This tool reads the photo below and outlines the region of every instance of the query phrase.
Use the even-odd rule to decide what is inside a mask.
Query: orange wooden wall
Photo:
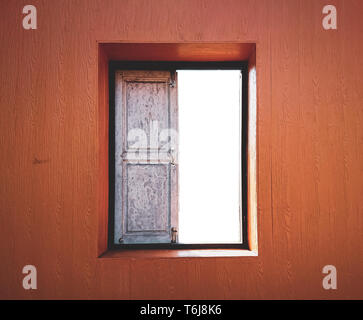
[[[363,298],[362,238],[363,234],[363,83],[363,42],[363,2],[359,0],[262,0],[206,1],[194,0],[120,1],[112,0],[48,1],[33,0],[29,1],[0,1],[0,82],[0,298],[121,298],[125,299],[158,298],[242,299],[247,298]],[[98,217],[102,206],[100,177],[101,153],[99,122],[103,111],[98,109],[98,58],[97,41],[122,41],[138,42],[255,42],[257,55],[257,172],[259,256],[231,258],[97,258]],[[38,290],[25,291],[22,287],[22,267],[27,264],[36,265],[38,272]],[[338,12],[338,31],[322,29],[322,7],[327,4],[335,4]],[[338,289],[327,291],[322,288],[322,268],[329,263],[335,265],[338,272]],[[38,8],[38,30],[22,29],[22,7],[31,3]]]

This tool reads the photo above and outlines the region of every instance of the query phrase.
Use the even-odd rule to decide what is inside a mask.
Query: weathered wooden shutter
[[[170,243],[172,236],[172,228],[178,228],[178,194],[177,133],[177,96],[176,73],[165,71],[117,71],[115,82],[115,233],[114,242],[127,244],[142,243]]]

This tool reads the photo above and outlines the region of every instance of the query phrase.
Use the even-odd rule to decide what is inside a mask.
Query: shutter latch
[[[177,241],[177,228],[173,227],[171,229],[171,243],[176,243]]]

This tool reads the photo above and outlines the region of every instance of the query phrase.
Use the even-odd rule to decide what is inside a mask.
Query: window
[[[212,248],[227,247],[242,247],[246,245],[246,167],[245,150],[247,121],[244,92],[244,74],[245,66],[243,62],[215,63],[147,63],[113,62],[110,68],[110,125],[110,245],[128,248],[155,248],[208,247]]]
[[[179,182],[179,243],[241,243],[239,184],[241,172],[240,167],[240,157],[241,131],[240,116],[241,70],[179,70],[178,75],[178,88],[179,142],[178,146]]]

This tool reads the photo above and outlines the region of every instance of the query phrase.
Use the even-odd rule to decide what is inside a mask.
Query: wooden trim
[[[221,249],[228,248],[249,249],[248,236],[248,207],[247,203],[248,199],[247,168],[248,126],[248,62],[244,61],[191,62],[189,61],[162,61],[158,62],[152,61],[110,61],[109,66],[109,96],[110,94],[109,119],[110,127],[109,134],[109,208],[108,249],[135,249],[139,250],[172,249]],[[115,219],[114,215],[115,183],[115,140],[114,136],[115,120],[115,72],[118,70],[176,70],[178,69],[211,70],[241,70],[242,74],[242,139],[241,152],[242,194],[242,212],[241,223],[242,243],[232,244],[132,244],[114,244],[114,233]]]
[[[198,249],[194,248],[190,249],[170,250],[166,249],[161,250],[157,249],[153,250],[127,250],[129,249],[121,250],[115,249],[107,251],[98,258],[103,259],[118,259],[127,258],[125,259],[134,258],[159,259],[162,258],[207,258],[223,257],[234,258],[243,258],[243,262],[249,262],[254,263],[258,262],[257,254],[256,252],[244,249]]]
[[[114,91],[114,81],[110,77],[113,69],[119,68],[123,65],[132,65],[134,69],[144,68],[147,63],[151,70],[154,64],[156,69],[162,65],[167,71],[173,71],[177,68],[211,69],[215,68],[228,69],[244,68],[246,72],[242,75],[247,75],[252,64],[256,64],[256,41],[245,42],[186,42],[176,43],[166,42],[170,47],[181,48],[185,59],[184,61],[178,50],[170,50],[167,61],[161,58],[166,53],[160,51],[161,42],[118,41],[97,41],[96,46],[98,53],[98,87],[99,119],[98,123],[99,137],[99,168],[98,205],[99,209],[97,247],[97,258],[109,253],[115,256],[115,252],[109,244],[113,241],[112,236],[109,231],[113,222],[109,218],[109,213],[112,209],[112,204],[109,200],[113,195],[113,189],[109,190],[109,183],[112,183],[112,168],[114,164],[112,153],[109,149],[109,142],[113,142],[110,132],[114,132],[114,122],[109,117],[114,101],[114,95],[109,93]],[[219,249],[207,249],[203,247],[199,249],[194,245],[193,249],[173,246],[173,249],[134,250],[126,249],[122,250],[116,249],[119,254],[140,256],[142,252],[156,257],[161,255],[156,253],[162,251],[164,256],[173,251],[172,256],[182,256],[187,250],[191,256],[194,251],[196,256],[214,256],[211,252],[215,252],[215,256],[220,256],[220,250],[236,250],[248,252],[252,255],[257,255],[257,163],[256,151],[257,147],[257,131],[247,137],[243,148],[247,153],[247,160],[248,188],[246,221],[243,225],[246,229],[243,234],[247,234],[247,238],[243,245],[237,244],[243,248]],[[153,50],[146,52],[145,57],[135,57],[132,53],[136,43],[148,46]],[[231,59],[232,55],[228,52],[229,44],[235,44],[236,52],[235,59]],[[218,54],[211,51],[212,47],[218,48]],[[248,121],[257,116],[250,113]],[[249,131],[258,129],[255,122],[255,127],[249,128]],[[193,47],[194,51],[189,53],[187,49]],[[199,48],[200,53],[195,52],[195,48]],[[198,55],[202,55],[202,59],[197,59]],[[250,95],[250,84],[248,84],[249,91]],[[148,60],[147,57],[154,57]],[[151,252],[156,252],[154,256]],[[138,61],[129,61],[134,59]]]
[[[258,221],[257,214],[257,143],[257,89],[256,82],[257,84],[256,75],[256,50],[254,50],[249,58],[248,65],[248,69],[246,73],[248,84],[248,92],[245,94],[248,95],[248,134],[247,155],[246,159],[247,163],[247,178],[248,200],[247,202],[248,206],[247,211],[248,237],[249,249],[258,252],[258,234],[257,225]]]
[[[210,243],[204,244],[197,244],[169,243],[152,243],[148,244],[112,244],[111,249],[121,249],[144,250],[167,249],[172,250],[195,249],[247,249],[249,248],[241,243],[217,244]]]
[[[109,131],[110,127],[109,120],[109,85],[110,83],[108,77],[109,72],[108,67],[108,58],[104,51],[98,46],[98,102],[99,106],[98,113],[98,137],[99,135],[98,144],[99,155],[98,168],[98,213],[99,211],[98,223],[97,257],[108,249],[108,230],[109,220],[108,222],[109,200],[108,188],[109,182],[109,162],[108,149],[110,136]]]
[[[248,61],[210,61],[206,62],[202,61],[130,61],[126,60],[122,61],[109,60],[109,70],[113,72],[118,69],[122,70],[154,70],[167,71],[180,69],[207,70],[235,70],[242,69],[246,70],[248,66]]]
[[[124,42],[120,41],[110,42],[98,42],[111,61],[112,60],[145,61],[233,61],[246,61],[255,46],[255,42],[183,42],[179,43],[165,42],[158,43],[154,42]]]

